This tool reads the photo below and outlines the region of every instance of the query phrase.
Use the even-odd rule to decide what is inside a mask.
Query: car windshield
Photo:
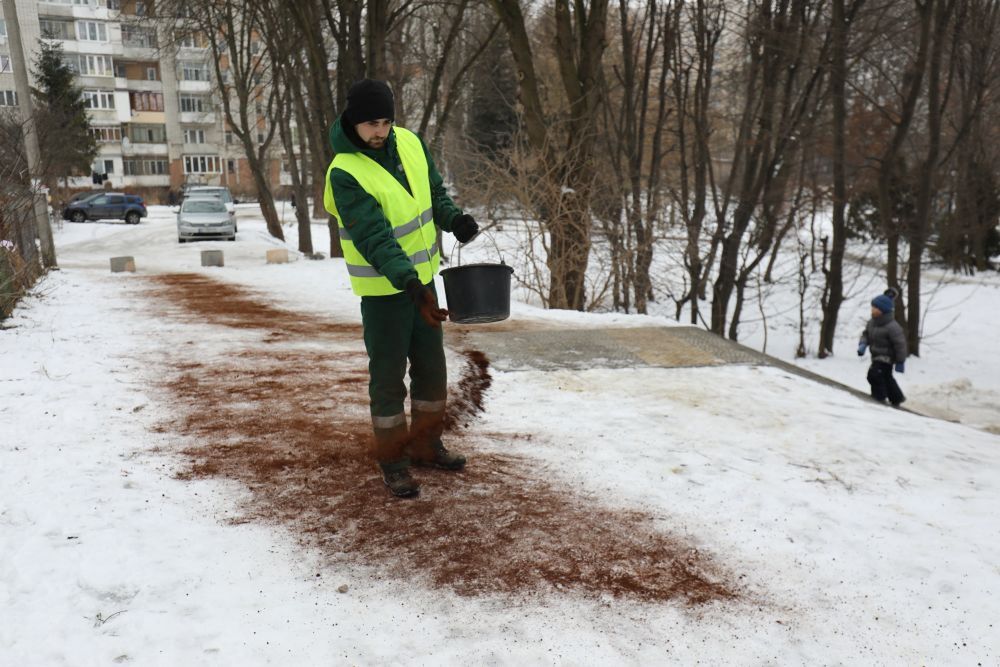
[[[200,199],[196,200],[187,200],[184,204],[182,210],[189,213],[211,213],[226,212],[225,206],[220,200],[206,199]]]
[[[221,189],[196,189],[192,190],[187,194],[190,196],[206,196],[217,197],[224,202],[229,203],[233,200],[228,190],[219,188]]]

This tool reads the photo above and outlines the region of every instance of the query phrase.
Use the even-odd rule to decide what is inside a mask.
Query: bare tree
[[[732,339],[737,338],[738,319],[728,323],[730,300],[738,281],[743,238],[763,201],[773,201],[783,196],[783,171],[799,149],[806,128],[816,114],[825,70],[822,66],[829,44],[822,29],[823,3],[813,3],[806,0],[761,0],[751,4],[745,20],[744,35],[747,48],[743,107],[734,152],[732,173],[715,203],[717,226],[712,242],[721,248],[720,263],[713,290],[711,329],[719,335],[729,334]]]
[[[828,266],[824,258],[823,269],[825,281],[821,299],[822,315],[818,356],[823,359],[833,352],[836,328],[840,308],[844,300],[843,267],[847,238],[846,210],[848,203],[846,168],[847,116],[847,92],[849,36],[851,27],[865,0],[832,0],[831,41],[829,64],[830,94],[829,98],[832,116],[832,134],[833,150],[831,158],[833,182],[832,213],[832,238]]]
[[[263,216],[270,235],[283,240],[284,236],[275,205],[269,171],[270,147],[277,130],[277,124],[268,120],[276,118],[276,108],[281,92],[275,74],[274,62],[264,48],[264,33],[268,26],[267,17],[271,7],[267,0],[240,2],[236,0],[163,0],[156,6],[160,15],[179,17],[172,46],[177,47],[180,39],[202,40],[208,48],[216,86],[221,99],[227,127],[240,142],[252,176]]]
[[[529,27],[518,0],[491,0],[508,34],[511,51],[519,72],[521,105],[526,139],[538,156],[540,175],[555,180],[564,201],[555,210],[539,207],[550,241],[547,263],[550,277],[548,304],[554,308],[583,309],[586,300],[585,287],[591,240],[591,201],[594,172],[593,158],[594,132],[599,106],[601,64],[606,42],[608,0],[578,1],[572,4],[567,0],[555,0],[553,11],[554,30],[553,51],[566,104],[565,123],[553,122],[554,108],[546,112],[538,71],[536,49],[529,36]],[[563,134],[556,141],[557,132],[563,129]],[[557,170],[549,169],[547,165],[558,165]]]
[[[699,319],[699,302],[704,296],[706,278],[712,262],[703,255],[702,238],[711,188],[714,189],[711,142],[713,133],[712,100],[718,45],[726,23],[727,12],[725,2],[698,0],[692,3],[679,2],[675,3],[675,44],[671,52],[673,59],[673,102],[676,109],[673,130],[678,144],[677,157],[678,174],[676,184],[672,189],[672,199],[686,229],[686,241],[683,260],[688,276],[688,291],[677,303],[677,318],[685,302],[690,303],[690,324],[697,324]]]
[[[616,85],[614,90],[606,90],[603,96],[607,104],[615,106],[609,150],[617,159],[619,167],[615,170],[624,201],[622,206],[611,207],[612,215],[624,215],[627,222],[625,239],[629,252],[616,251],[618,265],[625,259],[623,291],[631,291],[631,298],[626,292],[620,299],[627,310],[629,301],[634,299],[636,312],[645,314],[652,294],[650,275],[656,227],[663,214],[663,192],[664,160],[669,150],[664,139],[666,121],[670,111],[670,88],[668,77],[671,52],[675,45],[675,15],[669,3],[661,5],[652,0],[636,11],[626,0],[620,0],[618,9],[620,44],[618,62],[613,68]],[[620,246],[620,234],[612,232]]]

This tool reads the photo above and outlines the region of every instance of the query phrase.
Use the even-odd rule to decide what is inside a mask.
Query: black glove
[[[417,307],[422,318],[431,328],[439,328],[441,322],[446,321],[449,315],[448,311],[439,307],[434,292],[426,286],[421,283],[419,279],[411,279],[406,285],[406,292]]]
[[[454,219],[452,223],[452,231],[457,240],[463,244],[467,243],[475,237],[479,230],[479,226],[471,215],[467,214],[461,214]]]

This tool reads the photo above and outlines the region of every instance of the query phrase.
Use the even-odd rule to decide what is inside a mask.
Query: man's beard
[[[373,138],[374,139],[369,139],[366,143],[370,148],[377,149],[382,148],[386,142],[386,138],[382,138],[377,140]]]

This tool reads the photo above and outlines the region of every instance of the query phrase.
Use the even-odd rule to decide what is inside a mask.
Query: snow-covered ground
[[[1000,655],[1000,437],[983,430],[1000,424],[1000,362],[996,347],[1000,286],[993,276],[947,283],[938,290],[924,330],[944,332],[928,339],[923,357],[909,361],[902,383],[913,405],[981,428],[884,408],[769,367],[496,372],[485,412],[469,429],[479,437],[481,459],[500,452],[533,463],[537,477],[612,508],[641,511],[662,531],[707,554],[740,594],[736,599],[694,605],[595,595],[553,588],[522,594],[461,595],[421,579],[380,576],[377,564],[341,557],[332,564],[314,549],[300,547],[286,525],[230,520],[251,491],[232,480],[177,480],[183,462],[176,435],[161,428],[174,408],[156,391],[157,359],[183,359],[194,341],[201,358],[226,358],[235,348],[258,344],[252,334],[207,323],[178,325],[150,293],[146,279],[159,273],[194,272],[255,291],[288,310],[357,324],[361,318],[340,260],[265,265],[264,252],[276,245],[250,207],[242,208],[238,241],[177,245],[170,211],[156,207],[141,226],[67,223],[55,232],[62,270],[47,277],[0,331],[0,665],[657,664],[999,664]],[[866,364],[853,353],[871,291],[860,288],[843,313],[836,358],[798,363],[863,390]],[[509,324],[536,320],[567,327],[669,325],[668,318],[552,312],[517,301]],[[772,317],[767,351],[790,360],[798,334]],[[109,274],[108,257],[134,255],[137,274]],[[226,267],[201,269],[199,250],[224,249]],[[316,249],[327,250],[325,226],[313,226]],[[489,258],[486,245],[468,250],[462,261]],[[794,304],[793,292],[774,301],[778,310]],[[747,326],[747,344],[763,334]],[[433,488],[417,502],[434,502]]]

